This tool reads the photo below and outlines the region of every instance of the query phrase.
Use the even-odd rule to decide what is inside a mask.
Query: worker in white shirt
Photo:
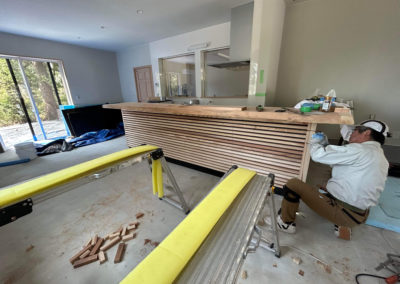
[[[380,195],[383,190],[387,176],[389,164],[384,155],[381,145],[383,145],[388,132],[388,126],[383,122],[375,120],[368,120],[348,131],[352,135],[346,135],[346,126],[341,131],[344,139],[348,138],[349,144],[341,146],[328,145],[326,136],[322,133],[315,133],[310,141],[310,154],[313,161],[332,166],[332,177],[328,180],[325,191],[307,184],[296,178],[290,179],[283,188],[284,196],[277,219],[277,223],[280,230],[290,233],[295,233],[296,229],[295,221],[300,199],[319,215],[335,224],[335,228],[350,228],[365,222],[368,216],[369,208],[377,204]]]

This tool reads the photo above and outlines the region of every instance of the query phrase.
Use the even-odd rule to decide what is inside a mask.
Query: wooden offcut
[[[85,258],[90,254],[90,250],[88,250],[84,252],[79,258],[81,259]]]
[[[93,255],[79,260],[75,262],[74,261],[73,267],[76,268],[77,268],[84,265],[97,261],[98,257],[97,253],[96,255]]]
[[[105,252],[101,251],[100,251],[98,255],[100,264],[101,264],[107,261],[107,256]]]
[[[99,250],[104,241],[104,239],[102,238],[98,238],[96,243],[90,252],[89,256],[90,255],[92,255],[96,254]]]
[[[121,236],[125,236],[127,231],[127,227],[125,225],[121,233]]]
[[[78,260],[80,256],[88,250],[91,249],[92,245],[91,247],[90,241],[89,244],[86,246],[76,254],[72,257],[71,257],[69,261],[70,261],[71,265],[72,264],[77,260]]]
[[[122,261],[126,246],[126,244],[122,242],[123,243],[120,243],[118,247],[117,252],[114,259],[114,263],[118,263]]]
[[[122,241],[124,242],[134,239],[136,237],[136,233],[131,233],[127,235],[122,237]]]
[[[115,237],[120,236],[120,232],[119,231],[114,233],[113,233],[108,236],[109,239],[114,239]]]
[[[91,243],[92,247],[93,246],[97,243],[98,235],[97,234],[92,238]]]
[[[101,251],[105,251],[107,250],[116,244],[122,239],[120,238],[122,237],[118,236],[116,237],[101,247],[100,248]]]

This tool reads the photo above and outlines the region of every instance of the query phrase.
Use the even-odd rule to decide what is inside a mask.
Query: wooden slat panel
[[[136,118],[131,121],[134,122],[139,123],[144,121],[147,124],[152,124],[161,127],[171,128],[174,125],[178,125],[182,128],[189,130],[202,132],[206,131],[212,133],[220,133],[223,135],[229,136],[229,134],[235,133],[239,131],[242,135],[245,135],[253,137],[264,137],[265,135],[269,135],[270,140],[274,139],[281,140],[283,135],[283,134],[276,131],[254,130],[250,129],[248,130],[241,127],[237,127],[227,126],[224,127],[207,124],[194,124],[192,120],[192,122],[186,122],[174,121],[167,119],[160,120],[155,118]],[[286,141],[300,142],[300,143],[304,141],[305,135],[301,134],[283,133]]]
[[[132,147],[142,144],[151,144],[163,148],[165,156],[219,171],[225,172],[233,165],[249,168],[263,174],[273,173],[276,177],[276,185],[281,186],[289,179],[293,177],[305,178],[302,168],[303,160],[307,158],[304,152],[306,145],[305,141],[309,138],[311,127],[306,124],[264,122],[215,118],[208,118],[128,111],[122,111],[126,132],[127,144]]]
[[[148,119],[154,118],[161,119],[163,118],[172,121],[187,122],[192,123],[193,121],[202,122],[206,124],[220,125],[234,127],[239,126],[243,128],[253,129],[260,129],[284,132],[288,132],[304,134],[304,130],[307,129],[307,124],[297,124],[273,122],[269,122],[267,121],[263,122],[242,120],[237,120],[218,118],[219,119],[212,118],[208,118],[191,116],[162,114],[156,113],[145,113],[141,112],[127,111],[123,110],[123,113],[128,114],[140,114],[140,118],[141,117]]]

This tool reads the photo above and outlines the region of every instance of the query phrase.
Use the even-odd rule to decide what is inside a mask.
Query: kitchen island
[[[128,146],[133,147],[143,144],[151,144],[162,148],[166,156],[178,160],[218,171],[225,172],[233,165],[252,169],[262,174],[274,173],[276,178],[275,184],[281,187],[289,178],[296,177],[306,180],[310,156],[308,150],[307,144],[311,136],[315,131],[317,124],[354,124],[354,120],[350,110],[346,109],[337,112],[301,114],[292,111],[276,112],[280,108],[274,107],[265,107],[263,112],[259,112],[254,108],[235,106],[183,105],[169,104],[134,103],[106,104],[103,108],[120,109],[122,113]]]

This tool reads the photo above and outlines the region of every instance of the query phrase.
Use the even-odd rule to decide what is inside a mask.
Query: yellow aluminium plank
[[[120,282],[124,284],[133,283],[155,284],[166,283],[172,283],[192,257],[223,214],[241,191],[251,179],[255,176],[256,172],[242,168],[238,168],[230,174],[218,185],[214,189],[150,254],[132,271]]]
[[[158,149],[158,147],[149,145],[145,145],[124,150],[114,153],[86,162],[61,170],[45,175],[23,183],[0,190],[0,208],[23,200],[37,194],[87,175],[127,159],[133,156],[141,154]]]

